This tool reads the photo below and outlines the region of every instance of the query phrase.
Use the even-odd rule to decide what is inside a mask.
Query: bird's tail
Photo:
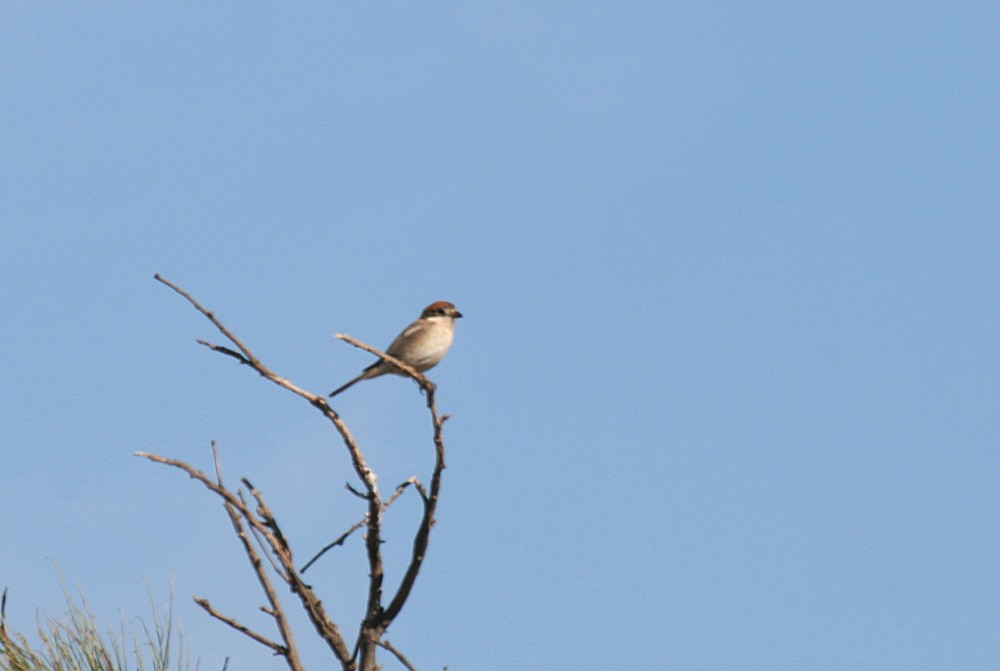
[[[361,374],[330,393],[328,397],[333,397],[346,390],[355,384],[371,376],[367,369],[366,371]]]

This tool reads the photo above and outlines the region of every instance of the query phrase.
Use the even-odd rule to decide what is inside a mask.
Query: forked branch
[[[335,547],[343,545],[346,541],[353,533],[367,524],[368,519],[367,515],[360,520],[348,529],[335,540],[324,547],[303,566],[299,571],[303,573],[327,552]],[[383,512],[389,508],[399,497],[409,485],[414,484],[420,489],[421,486],[414,476],[411,478],[399,485],[394,493],[383,505]]]
[[[196,603],[212,615],[253,639],[267,646],[285,658],[286,662],[293,671],[305,671],[295,644],[294,637],[280,600],[262,559],[244,524],[248,525],[265,539],[273,551],[278,542],[271,531],[262,520],[258,519],[238,494],[227,489],[222,481],[221,469],[217,469],[217,481],[213,482],[205,473],[182,461],[137,451],[137,456],[180,469],[223,499],[225,509],[270,605],[268,612],[272,615],[284,644],[277,644],[233,619],[212,609],[206,600],[195,597]],[[213,441],[213,448],[216,464],[219,464],[217,448]],[[328,632],[333,637],[339,636],[339,631]],[[340,642],[343,646],[342,636]]]
[[[230,617],[217,611],[206,598],[194,597],[195,603],[203,609],[212,617],[217,619],[250,638],[273,650],[278,655],[286,656],[289,650],[284,646],[274,642],[260,634],[250,629],[241,623]],[[269,608],[268,613],[275,612]]]
[[[356,347],[375,355],[404,372],[408,376],[418,383],[423,391],[429,393],[434,391],[436,387],[428,378],[414,368],[402,361],[365,343],[361,342],[346,334],[338,333],[334,337]]]
[[[275,571],[298,597],[317,631],[326,641],[345,671],[373,671],[377,668],[374,651],[378,645],[390,651],[409,669],[413,669],[409,661],[382,636],[403,607],[412,589],[425,557],[435,516],[445,462],[445,452],[442,430],[448,416],[438,414],[435,398],[435,385],[426,377],[405,363],[377,349],[343,334],[337,334],[337,338],[371,353],[386,361],[417,382],[425,394],[432,421],[435,459],[429,488],[425,488],[415,477],[400,485],[388,500],[383,503],[376,476],[347,426],[322,395],[309,392],[277,374],[261,362],[241,340],[189,293],[157,274],[154,278],[178,293],[213,324],[232,346],[197,340],[204,346],[250,367],[263,377],[307,401],[334,426],[350,456],[353,469],[364,485],[363,491],[354,490],[367,502],[367,511],[363,518],[309,561],[300,571],[295,567],[290,547],[262,494],[244,479],[243,483],[257,504],[253,510],[239,489],[235,493],[224,486],[216,451],[217,483],[186,463],[146,453],[136,453],[150,460],[182,469],[224,500],[224,505],[269,602],[269,607],[262,609],[275,618],[283,643],[276,643],[218,612],[204,599],[197,601],[208,613],[283,656],[294,671],[301,668],[290,629],[264,563],[251,535],[265,552]],[[365,544],[369,568],[369,585],[366,609],[353,654],[349,651],[337,625],[330,620],[311,587],[302,581],[301,574],[326,551],[344,542],[353,532],[366,527]],[[420,524],[414,538],[410,562],[388,606],[383,605],[382,514],[411,483],[420,494],[424,509]]]

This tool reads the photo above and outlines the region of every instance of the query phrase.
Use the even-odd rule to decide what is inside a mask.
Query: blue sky
[[[279,373],[316,392],[331,390],[372,360],[330,336],[341,331],[383,347],[432,300],[452,300],[465,315],[449,357],[432,373],[448,423],[449,468],[426,569],[389,637],[422,669],[986,669],[1000,665],[999,329],[1000,9],[995,3],[293,3],[12,3],[0,8],[0,305],[4,313],[0,498],[0,581],[11,590],[7,616],[23,630],[62,601],[52,559],[107,623],[148,614],[145,579],[165,598],[171,573],[190,646],[207,669],[280,669],[282,663],[201,613],[188,599],[193,593],[267,631],[253,579],[217,502],[182,475],[130,456],[139,449],[210,465],[209,441],[218,440],[229,480],[245,475],[265,492],[303,558],[359,517],[345,452],[315,411],[196,342],[212,326],[151,276],[157,271],[195,293]],[[429,426],[412,383],[386,377],[353,388],[336,402],[387,487],[430,469]],[[341,627],[352,630],[363,601],[364,555],[357,539],[309,572]],[[389,517],[389,581],[400,574],[418,508],[409,497]],[[325,665],[325,653],[303,625],[298,638],[312,666]]]

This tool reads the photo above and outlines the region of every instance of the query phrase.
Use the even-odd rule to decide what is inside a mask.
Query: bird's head
[[[438,301],[426,307],[422,313],[421,318],[444,317],[449,317],[453,319],[462,317],[462,315],[455,307],[452,303],[445,301]]]

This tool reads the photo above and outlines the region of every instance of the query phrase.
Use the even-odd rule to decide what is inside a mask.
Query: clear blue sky
[[[465,314],[450,356],[433,373],[448,423],[449,470],[426,569],[390,637],[422,669],[994,669],[1000,666],[1000,291],[1000,4],[983,2],[675,3],[65,3],[12,0],[0,7],[0,306],[4,314],[0,430],[0,582],[10,588],[9,617],[18,628],[31,629],[36,609],[60,606],[54,558],[69,582],[82,584],[99,619],[148,616],[144,579],[164,598],[172,572],[190,645],[207,669],[281,669],[280,661],[201,613],[188,599],[194,593],[266,630],[256,586],[217,502],[183,475],[130,456],[136,449],[167,454],[210,468],[209,440],[218,439],[230,481],[244,474],[265,491],[303,558],[359,518],[346,456],[317,412],[196,342],[216,335],[208,323],[151,276],[157,271],[195,293],[281,374],[316,392],[333,389],[372,359],[330,337],[339,330],[382,346],[433,300],[452,300]],[[430,468],[429,424],[411,382],[383,378],[354,388],[336,402],[388,487]],[[362,545],[357,539],[309,573],[338,622],[352,631],[363,601]],[[409,497],[389,519],[390,582],[399,574],[417,507]],[[313,667],[323,666],[325,651],[304,627],[298,636]]]

